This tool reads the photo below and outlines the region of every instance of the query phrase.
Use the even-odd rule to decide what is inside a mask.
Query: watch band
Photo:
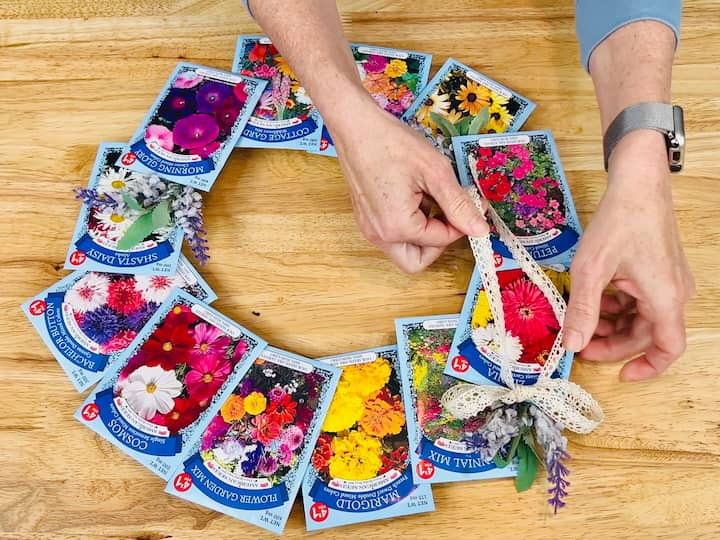
[[[663,133],[667,137],[673,133],[674,125],[673,106],[665,103],[646,102],[632,105],[621,111],[608,128],[603,139],[605,171],[607,171],[610,156],[614,148],[621,138],[631,131],[639,129],[652,129]]]

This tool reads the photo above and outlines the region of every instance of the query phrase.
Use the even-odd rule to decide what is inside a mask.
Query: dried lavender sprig
[[[554,514],[557,514],[558,509],[566,505],[565,499],[568,495],[567,488],[571,485],[567,478],[570,473],[568,469],[562,461],[570,459],[570,455],[563,449],[557,448],[550,459],[550,464],[548,468],[548,481],[551,486],[547,491],[552,497],[548,499],[548,503],[553,507]]]
[[[478,452],[484,461],[489,461],[493,459],[497,453],[509,443],[520,431],[520,422],[518,411],[512,406],[508,406],[498,408],[491,412],[487,421],[480,430],[470,436],[466,435],[462,440],[473,450]]]
[[[100,194],[96,189],[78,188],[73,189],[75,194],[75,198],[83,201],[83,203],[92,208],[96,208],[100,209],[107,207],[115,208],[118,204],[118,202],[110,196],[106,194]]]
[[[206,264],[209,258],[206,235],[204,224],[202,209],[202,195],[190,187],[185,187],[182,192],[172,201],[173,214],[177,225],[181,227],[193,254],[197,261],[202,265]]]

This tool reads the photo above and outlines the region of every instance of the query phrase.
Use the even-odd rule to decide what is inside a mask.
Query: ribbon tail
[[[565,428],[579,434],[587,434],[593,431],[604,419],[603,411],[600,405],[590,394],[577,384],[566,380],[555,379],[544,381],[536,387],[529,399],[534,404],[554,420]]]

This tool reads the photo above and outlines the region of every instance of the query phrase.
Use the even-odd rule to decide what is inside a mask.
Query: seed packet
[[[96,192],[97,198],[109,201],[106,206],[98,207],[82,206],[65,262],[65,269],[135,274],[150,274],[171,276],[176,273],[183,236],[180,228],[167,222],[151,228],[151,232],[131,245],[123,245],[126,235],[144,213],[136,205],[135,197],[147,189],[157,191],[161,183],[166,190],[167,184],[158,178],[140,174],[115,165],[123,149],[124,143],[102,143],[99,147],[87,189]],[[128,206],[128,201],[133,207]]]
[[[257,35],[247,35],[238,37],[232,71],[251,77],[267,80],[268,84],[242,133],[236,146],[247,148],[275,148],[308,150],[318,148],[322,130],[322,122],[319,113],[283,57],[277,50],[267,36]]]
[[[207,410],[212,418],[205,428],[194,435],[183,454],[182,462],[174,472],[166,488],[169,493],[277,533],[283,531],[299,488],[308,468],[311,455],[340,376],[340,369],[272,347],[266,347],[255,360],[233,376],[228,390]]]
[[[226,390],[231,390],[238,375],[249,367],[266,344],[263,340],[184,291],[176,289],[162,304],[74,415],[77,419],[134,459],[164,479],[169,479],[172,471],[182,462],[181,455],[196,435],[202,433],[212,418],[217,404],[223,401]]]
[[[416,480],[419,484],[448,482],[517,476],[516,460],[503,468],[497,468],[492,456],[484,455],[473,449],[471,437],[486,422],[483,414],[464,420],[455,418],[441,406],[442,394],[461,381],[443,374],[451,343],[458,321],[458,315],[437,316],[395,319],[404,404],[408,415],[408,432],[411,451],[410,456]]]
[[[117,165],[144,174],[155,174],[164,179],[206,191],[210,190],[241,134],[266,85],[266,81],[181,61],[177,66],[129,143],[124,148]]]
[[[350,43],[350,47],[363,85],[382,109],[399,118],[404,114],[427,84],[433,55],[419,52],[354,43]],[[318,149],[308,150],[317,154],[336,157],[336,153],[332,139],[324,124]]]
[[[199,300],[212,304],[217,295],[182,255],[177,268],[177,274],[173,276],[162,276],[115,274],[90,271],[76,271],[23,304],[22,309],[49,349],[70,378],[76,389],[82,392],[101,379],[106,369],[116,361],[175,287],[181,288]]]
[[[312,457],[311,464],[303,484],[303,498],[308,531],[435,510],[430,485],[416,486],[409,456],[408,424],[402,400],[399,359],[395,345],[318,359],[323,362],[342,368],[342,375]]]
[[[453,162],[455,158],[452,149],[452,137],[485,133],[497,133],[519,130],[535,107],[536,103],[450,57],[402,117],[405,122],[419,131]]]

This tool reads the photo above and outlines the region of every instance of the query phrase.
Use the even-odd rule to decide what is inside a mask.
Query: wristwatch
[[[623,136],[634,130],[641,129],[651,129],[661,132],[665,136],[668,155],[668,163],[671,172],[679,172],[683,168],[685,149],[685,138],[683,109],[679,106],[675,106],[663,103],[645,102],[632,105],[623,110],[613,121],[605,133],[603,141],[604,151],[604,165],[607,172],[609,158],[615,146]]]

